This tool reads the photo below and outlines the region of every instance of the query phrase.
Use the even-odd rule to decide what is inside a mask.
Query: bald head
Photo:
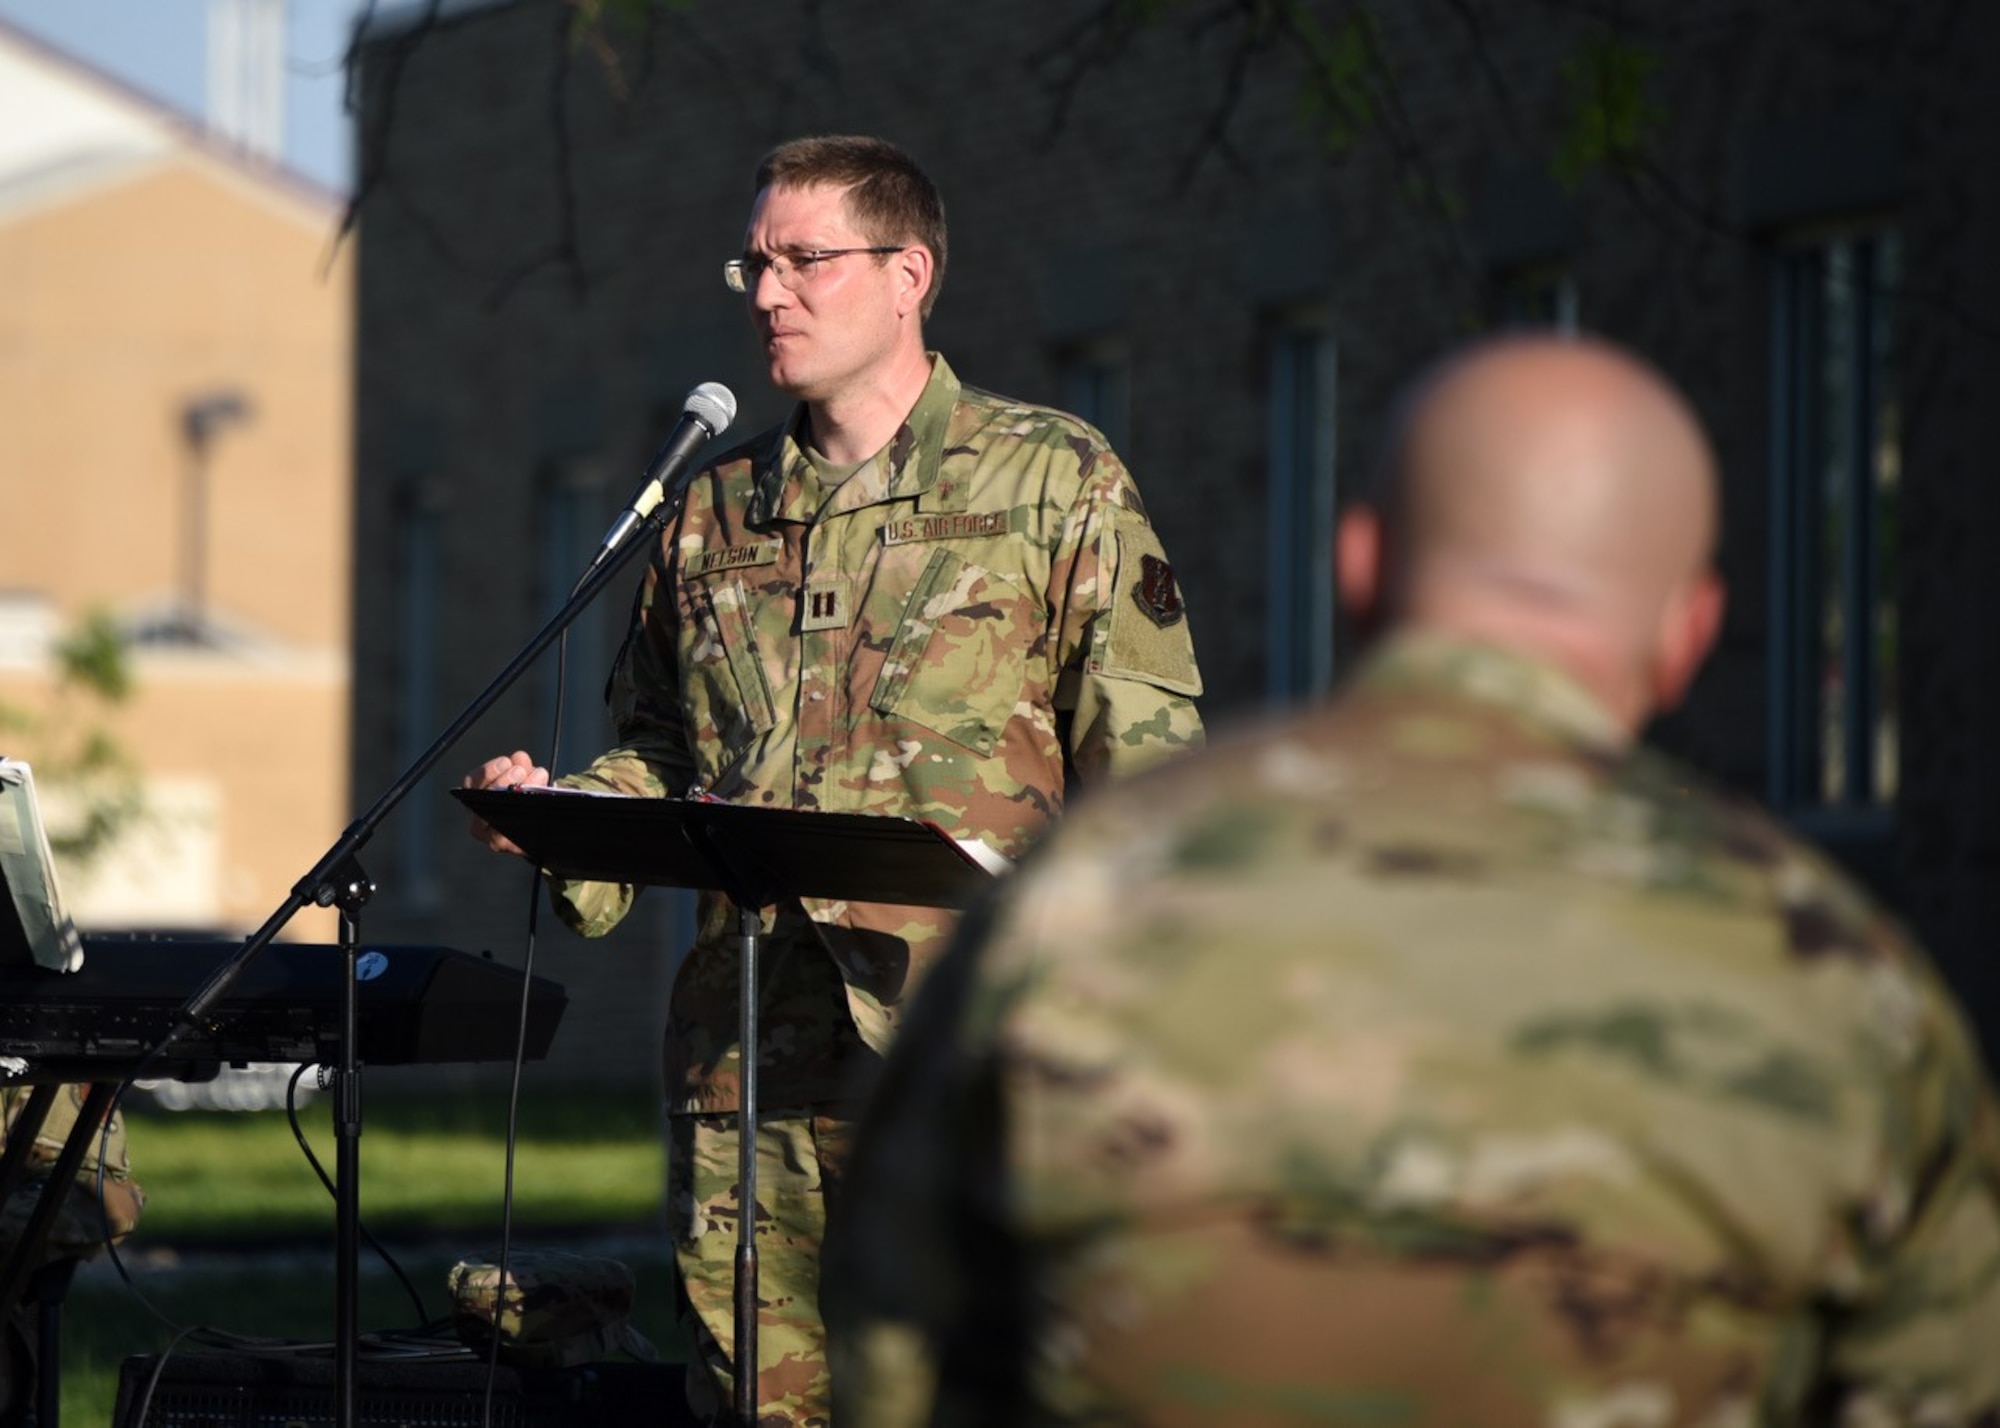
[[[1590,688],[1627,728],[1636,729],[1653,711],[1677,701],[1713,639],[1722,595],[1709,564],[1716,533],[1715,465],[1698,422],[1684,401],[1652,368],[1599,341],[1538,337],[1486,342],[1450,359],[1417,386],[1396,433],[1371,556],[1347,549],[1354,538],[1343,532],[1343,589],[1353,602],[1377,605],[1390,622],[1469,636],[1558,663]],[[1353,576],[1366,576],[1367,590],[1355,590]]]

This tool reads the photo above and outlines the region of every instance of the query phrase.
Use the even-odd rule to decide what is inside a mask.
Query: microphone
[[[727,429],[736,416],[737,402],[730,390],[719,382],[705,382],[693,389],[684,401],[681,419],[654,457],[626,508],[608,530],[592,563],[593,567],[630,537],[633,530],[660,505],[665,496],[683,479],[696,452],[706,442]]]

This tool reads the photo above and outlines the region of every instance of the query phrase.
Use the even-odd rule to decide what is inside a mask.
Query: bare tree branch
[[[1371,0],[1347,0],[1333,12],[1340,23],[1330,31],[1303,0],[1216,0],[1198,11],[1185,28],[1184,39],[1193,47],[1218,30],[1230,30],[1220,87],[1175,168],[1171,192],[1185,193],[1211,154],[1239,173],[1247,167],[1230,141],[1230,127],[1249,91],[1254,68],[1281,52],[1289,53],[1304,65],[1306,90],[1328,117],[1328,131],[1339,148],[1372,129],[1381,133],[1409,191],[1444,234],[1445,257],[1474,294],[1480,285],[1464,241],[1457,206],[1406,106],[1400,81],[1380,43],[1378,21]],[[1089,80],[1123,59],[1139,35],[1156,22],[1163,5],[1140,0],[1104,0],[1028,57],[1029,72],[1041,78],[1052,105],[1038,146],[1047,148],[1066,130],[1078,95]],[[1460,10],[1478,40],[1476,17]]]
[[[1228,139],[1228,128],[1242,101],[1250,68],[1259,51],[1268,47],[1253,20],[1245,20],[1243,30],[1229,56],[1222,91],[1206,117],[1196,141],[1179,163],[1172,190],[1181,195],[1191,186],[1204,157],[1214,151],[1237,173],[1245,172],[1247,167]],[[1196,43],[1204,32],[1226,22],[1241,6],[1226,0],[1195,19],[1189,28],[1189,41]]]
[[[1096,72],[1121,58],[1135,36],[1150,23],[1142,7],[1129,0],[1102,0],[1097,7],[1028,57],[1027,66],[1031,74],[1045,74],[1044,84],[1055,100],[1048,121],[1034,146],[1044,151],[1053,145],[1067,127],[1070,110],[1084,82]]]
[[[378,0],[368,0],[353,26],[345,59],[347,79],[343,102],[345,111],[355,119],[359,134],[356,182],[337,229],[336,244],[353,233],[363,205],[386,173],[401,92],[401,81],[404,66],[438,22],[443,0],[429,0],[407,31],[381,45],[384,66],[383,95],[372,129],[362,124],[360,59],[365,35],[373,21]]]
[[[1369,63],[1363,71],[1364,80],[1374,92],[1388,122],[1384,130],[1394,163],[1413,181],[1417,203],[1434,218],[1434,232],[1450,265],[1465,286],[1467,298],[1476,302],[1482,295],[1484,284],[1467,242],[1459,204],[1437,170],[1436,163],[1408,109],[1400,76],[1382,46],[1373,10],[1362,7],[1360,31],[1368,49]]]
[[[391,166],[391,145],[397,128],[405,66],[438,26],[443,0],[429,0],[405,32],[371,43],[384,66],[373,124],[361,126],[357,179],[321,271],[329,269],[341,243],[355,230],[364,205],[378,195],[392,198],[442,259],[458,270],[490,279],[492,286],[484,305],[490,311],[502,306],[519,286],[546,267],[561,267],[568,275],[573,293],[584,297],[589,285],[582,258],[575,175],[575,155],[568,110],[568,89],[576,40],[583,39],[604,64],[615,93],[623,88],[615,53],[600,28],[588,28],[579,36],[575,22],[591,0],[568,0],[556,9],[554,60],[546,90],[548,122],[553,142],[552,166],[557,198],[557,230],[553,239],[539,251],[495,273],[480,266],[450,240],[441,224],[425,210]],[[348,80],[345,104],[350,113],[360,114],[360,57],[364,35],[374,15],[376,0],[368,0],[354,27],[346,58]]]
[[[1383,35],[1382,0],[1095,0],[1028,55],[1025,67],[1041,86],[1049,107],[1033,143],[1045,151],[1069,129],[1086,86],[1124,61],[1170,15],[1182,16],[1181,37],[1193,49],[1220,37],[1219,80],[1173,168],[1171,192],[1184,195],[1211,156],[1237,174],[1249,168],[1231,133],[1264,67],[1290,60],[1303,66],[1299,92],[1318,114],[1327,148],[1337,156],[1372,135],[1449,269],[1471,294],[1483,296],[1485,281],[1466,234],[1462,201],[1447,181],[1433,135],[1418,122]],[[362,38],[375,19],[379,0],[366,0],[345,52],[347,111],[357,116],[357,180],[321,267],[329,269],[365,205],[378,195],[393,201],[445,262],[492,281],[487,307],[498,307],[544,268],[560,268],[579,298],[591,287],[584,263],[569,92],[576,52],[589,53],[621,106],[653,73],[658,25],[667,14],[689,12],[693,0],[562,0],[547,98],[557,230],[538,252],[483,274],[392,171],[392,143],[400,118],[406,65],[441,25],[442,0],[430,0],[392,36],[369,39],[368,56],[379,65],[372,108],[364,112],[360,97]],[[1695,13],[1642,0],[1537,0],[1545,17],[1586,28],[1573,58],[1575,122],[1564,164],[1571,180],[1599,171],[1653,223],[1736,244],[1757,241],[1668,166],[1653,142],[1665,119],[1645,93],[1654,51],[1758,22],[1757,0],[1710,5]],[[1464,36],[1489,110],[1518,149],[1533,145],[1522,112],[1523,81],[1504,72],[1492,39],[1499,12],[1484,0],[1435,0]],[[825,37],[822,5],[814,0],[799,57],[807,66],[838,77],[837,56]],[[1977,335],[1995,336],[1994,326],[1963,310],[1950,294],[1905,285],[1894,296],[1941,309]],[[636,26],[640,58],[632,76],[609,28],[618,19]],[[1944,32],[1954,31],[1965,0],[1946,0]],[[681,42],[708,49],[695,25],[676,27]]]
[[[588,291],[588,279],[584,270],[580,244],[573,147],[568,111],[568,95],[573,47],[573,16],[568,10],[558,10],[553,64],[546,90],[548,120],[553,140],[552,164],[556,186],[557,208],[557,233],[545,248],[502,273],[485,302],[488,312],[499,309],[516,288],[546,267],[557,266],[567,273],[573,295],[581,300]]]
[[[1483,18],[1479,15],[1472,0],[1442,0],[1466,32],[1474,59],[1508,130],[1511,141],[1518,147],[1523,141],[1523,132],[1517,107],[1513,101],[1513,94],[1494,61]]]

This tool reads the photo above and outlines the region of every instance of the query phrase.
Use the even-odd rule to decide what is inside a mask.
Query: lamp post
[[[181,422],[186,451],[186,498],[184,510],[182,588],[178,622],[183,636],[191,645],[205,643],[206,616],[208,469],[211,444],[224,427],[250,419],[253,409],[247,397],[235,390],[220,390],[190,400],[182,407]]]

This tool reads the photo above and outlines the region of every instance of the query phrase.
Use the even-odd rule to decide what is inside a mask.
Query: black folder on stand
[[[956,908],[970,904],[1004,864],[989,852],[984,862],[933,823],[909,817],[767,808],[709,801],[596,794],[566,789],[453,789],[454,797],[522,848],[534,863],[559,877],[723,891],[742,905],[765,905],[784,897],[838,898],[853,901]]]
[[[619,796],[556,788],[452,790],[459,801],[519,846],[538,866],[559,876],[630,884],[675,886],[723,892],[738,909],[740,1074],[738,1109],[738,1197],[742,1204],[756,1201],[759,947],[762,939],[759,909],[796,896],[953,908],[968,905],[1006,864],[996,857],[991,867],[934,824],[906,817],[766,808],[704,800]],[[737,1365],[759,1364],[757,1216],[739,1216],[733,1311]],[[738,1373],[735,1382],[735,1423],[746,1426],[757,1421],[757,1373]]]

